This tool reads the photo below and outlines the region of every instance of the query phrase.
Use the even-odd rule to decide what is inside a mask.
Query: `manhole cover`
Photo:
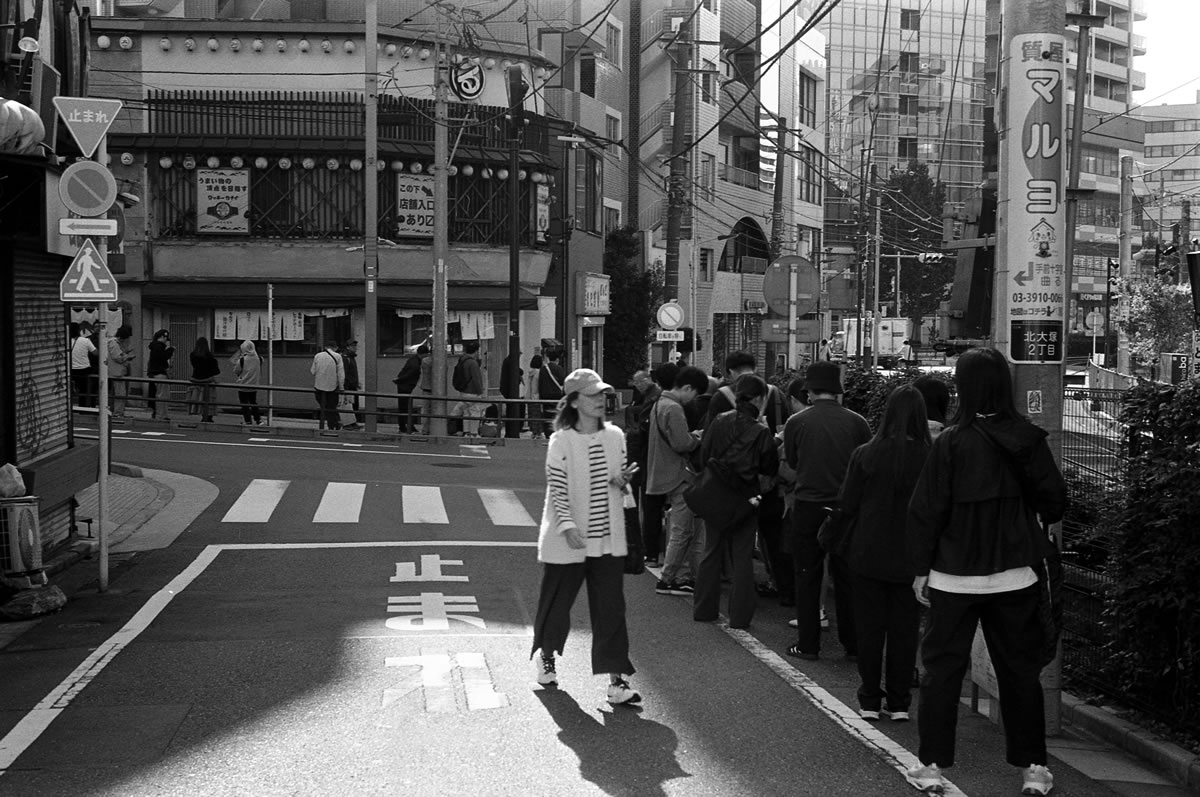
[[[468,463],[453,463],[439,462],[437,463],[430,463],[432,467],[451,468],[469,468],[474,466]]]

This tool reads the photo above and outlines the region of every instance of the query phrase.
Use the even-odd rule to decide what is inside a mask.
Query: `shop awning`
[[[268,291],[267,284],[262,282],[189,281],[185,282],[158,282],[147,284],[142,289],[142,303],[165,306],[215,309],[249,308],[266,309]],[[279,309],[301,309],[363,305],[365,292],[363,283],[294,283],[274,282],[274,304]],[[448,286],[447,306],[451,310],[480,310],[503,311],[509,308],[509,287],[504,285],[452,284]],[[432,289],[430,284],[393,283],[378,283],[378,300],[381,305],[398,309],[430,310],[432,306]],[[537,294],[520,287],[518,304],[523,311],[537,309]]]

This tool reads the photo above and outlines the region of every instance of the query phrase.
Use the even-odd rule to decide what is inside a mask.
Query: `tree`
[[[606,236],[603,263],[604,273],[610,277],[610,313],[605,322],[604,345],[604,379],[610,383],[618,386],[627,384],[630,377],[638,368],[646,365],[647,350],[651,341],[655,312],[663,300],[663,284],[661,272],[641,269],[639,256],[640,246],[636,229],[627,226],[612,231]]]
[[[906,255],[902,262],[900,291],[902,310],[913,322],[914,331],[920,328],[920,320],[923,316],[935,314],[942,302],[949,298],[949,290],[954,278],[954,262],[943,259],[940,263],[918,263],[914,255],[927,252],[942,252],[940,224],[945,197],[945,187],[931,178],[927,164],[912,160],[906,169],[893,171],[882,190],[881,203],[881,228],[882,246],[880,295],[883,300],[894,299],[895,258],[886,256],[891,253]]]
[[[1190,350],[1193,313],[1191,290],[1188,286],[1153,278],[1135,278],[1117,283],[1124,296],[1126,312],[1116,319],[1116,326],[1128,337],[1131,360],[1135,370],[1143,370],[1158,362],[1159,354],[1165,352],[1182,352]]]

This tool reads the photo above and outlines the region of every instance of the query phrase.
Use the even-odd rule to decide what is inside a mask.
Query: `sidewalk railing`
[[[430,418],[444,418],[452,428],[462,423],[464,432],[483,437],[505,436],[505,424],[527,426],[532,434],[547,434],[557,405],[556,400],[508,399],[500,397],[438,396],[431,393],[398,394],[394,392],[360,391],[342,391],[337,398],[349,398],[352,406],[339,405],[333,412],[356,415],[355,422],[361,427],[369,414],[373,416],[377,426],[396,425],[398,433],[415,433],[413,429],[420,426],[428,433],[425,423]],[[218,414],[241,415],[244,424],[246,407],[235,397],[238,392],[254,392],[261,417],[306,418],[323,425],[314,389],[293,386],[260,384],[251,387],[234,383],[197,384],[187,380],[170,380],[135,377],[111,377],[109,381],[114,387],[109,403],[110,411],[119,416],[123,407],[163,408],[159,413],[179,421],[181,408],[185,416],[202,423]],[[303,396],[312,402],[311,409],[298,407],[297,402],[281,403],[278,394]],[[95,395],[75,397],[87,399],[92,406],[75,406],[79,412],[95,412]],[[375,399],[376,409],[369,413],[363,400],[369,396]],[[130,395],[130,387],[140,385],[143,393]],[[446,409],[437,414],[431,409],[440,404]],[[149,387],[156,386],[156,397],[149,397]]]

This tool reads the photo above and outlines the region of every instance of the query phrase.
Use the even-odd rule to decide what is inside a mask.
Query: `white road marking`
[[[364,449],[344,449],[341,444],[333,444],[337,448],[325,448],[313,446],[294,446],[253,444],[249,442],[242,443],[192,440],[165,440],[139,435],[127,438],[123,442],[167,442],[177,445],[200,445],[204,446],[282,449],[289,451],[317,451],[325,453],[370,453],[395,456],[453,459],[478,459],[482,457],[459,454],[451,454],[409,451],[384,451],[377,448]],[[76,437],[80,439],[96,440],[97,436],[77,434]],[[389,447],[384,444],[377,444],[381,447]]]
[[[490,454],[489,447],[484,445],[460,444],[459,448],[463,455],[475,458],[481,458],[490,459]]]
[[[222,522],[267,523],[272,514],[291,482],[284,480],[255,479],[246,488],[223,517]]]
[[[329,482],[312,521],[316,523],[358,523],[366,485],[359,483],[351,483]]]
[[[502,489],[492,489],[480,488],[478,493],[493,524],[499,526],[513,526],[536,527],[536,523],[512,490]]]
[[[402,491],[403,523],[449,524],[449,521],[445,506],[442,500],[440,488],[435,486],[422,486],[404,485]]]
[[[791,665],[747,631],[730,628],[724,619],[720,626],[722,630],[774,672],[791,687],[851,736],[900,773],[903,778],[905,771],[920,766],[918,757],[858,716],[857,711],[843,703],[806,675]],[[944,794],[950,797],[968,797],[965,793],[947,779]]]

